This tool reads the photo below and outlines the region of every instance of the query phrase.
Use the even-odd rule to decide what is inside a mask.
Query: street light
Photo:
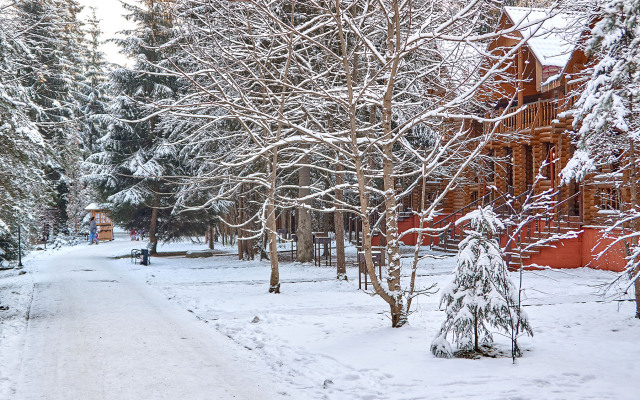
[[[21,250],[21,225],[18,225],[18,267],[23,267],[21,256],[22,251]]]

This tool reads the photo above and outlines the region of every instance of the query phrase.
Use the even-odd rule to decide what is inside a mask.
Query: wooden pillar
[[[573,194],[571,190],[572,184],[560,185],[561,181],[560,173],[567,164],[571,156],[570,153],[570,146],[571,140],[567,133],[566,133],[563,125],[560,125],[554,133],[553,137],[558,137],[558,143],[556,147],[557,156],[558,160],[556,164],[556,185],[559,185],[560,191],[560,199],[567,199]],[[570,215],[570,206],[576,201],[571,201],[564,204],[561,211],[565,215]]]
[[[544,144],[537,141],[534,137],[532,141],[533,159],[533,173],[534,177],[537,176],[540,171],[541,164],[546,160],[545,153],[543,148]],[[543,184],[534,189],[537,194],[547,189],[549,189]]]
[[[582,206],[583,220],[584,224],[590,224],[594,223],[595,212],[597,212],[597,209],[595,205],[595,194],[596,190],[595,186],[588,184],[581,184],[582,198]]]
[[[517,145],[512,148],[513,154],[513,162],[514,184],[514,195],[517,196],[523,193],[527,189],[526,180],[526,164],[525,145]]]
[[[517,56],[517,83],[518,93],[517,97],[518,101],[518,107],[521,107],[523,105],[524,97],[524,77],[523,79],[524,71],[524,58],[522,48],[519,48]],[[522,128],[523,122],[523,116],[521,112],[516,115],[517,128],[518,132]]]
[[[498,147],[494,149],[494,154],[496,158],[495,163],[495,183],[500,195],[507,193],[507,178],[506,174],[508,169],[506,163],[507,165],[508,160],[506,160],[507,150],[503,147]]]
[[[452,207],[454,211],[462,208],[469,204],[465,202],[465,191],[460,188],[459,188],[457,189],[456,189],[451,192],[452,196]]]

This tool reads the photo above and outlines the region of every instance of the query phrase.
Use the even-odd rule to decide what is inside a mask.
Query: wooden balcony
[[[558,111],[558,100],[553,99],[549,100],[540,100],[536,102],[525,104],[525,108],[518,112],[519,107],[514,107],[508,108],[505,113],[505,109],[499,109],[491,113],[487,114],[486,118],[497,118],[503,115],[509,115],[498,122],[486,123],[484,127],[485,132],[496,128],[495,132],[499,134],[513,133],[528,134],[533,134],[537,129],[542,128],[551,127],[553,120],[557,118]]]
[[[567,82],[566,89],[566,95],[564,99],[560,100],[562,107],[562,111],[567,111],[575,108],[575,104],[580,97],[582,92],[585,90],[585,84],[586,82],[584,78],[582,78]]]

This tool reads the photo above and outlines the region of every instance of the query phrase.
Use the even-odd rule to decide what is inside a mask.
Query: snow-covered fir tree
[[[634,254],[634,247],[638,245],[640,221],[640,205],[638,199],[638,168],[640,158],[640,0],[612,0],[604,3],[597,13],[598,18],[593,25],[591,36],[586,44],[586,53],[596,61],[594,66],[586,71],[588,78],[585,89],[576,104],[574,127],[577,131],[576,153],[562,172],[563,182],[567,183],[575,179],[579,181],[593,174],[602,174],[604,165],[608,175],[601,175],[609,180],[619,182],[617,190],[630,190],[629,204],[622,204],[618,213],[616,225],[630,227],[633,233],[622,238],[626,243],[629,262],[625,276],[631,276],[630,286],[635,283],[636,299],[636,317],[640,318],[640,261]]]
[[[111,71],[109,78],[109,87],[112,97],[108,111],[111,117],[106,133],[99,141],[100,150],[89,158],[90,168],[89,177],[96,185],[106,200],[112,204],[114,221],[130,228],[148,230],[153,253],[159,238],[165,239],[198,230],[203,233],[208,217],[202,214],[191,214],[187,217],[174,211],[176,187],[169,178],[181,174],[180,164],[177,160],[175,148],[166,140],[174,128],[171,123],[163,124],[163,117],[155,114],[168,102],[177,98],[180,87],[178,78],[163,74],[164,69],[170,64],[168,50],[161,47],[170,40],[172,31],[172,17],[166,10],[172,1],[147,0],[124,7],[130,12],[126,17],[137,25],[134,29],[123,32],[126,37],[117,41],[123,52],[136,62],[132,68],[121,67]]]
[[[51,150],[47,155],[46,177],[54,192],[53,206],[56,210],[57,219],[55,228],[66,230],[68,182],[67,169],[78,161],[74,147],[69,145],[68,139],[80,128],[76,122],[78,106],[76,99],[79,88],[78,82],[83,80],[82,58],[84,42],[84,32],[78,16],[82,8],[76,0],[17,0],[12,6],[17,18],[17,22],[24,30],[20,34],[25,50],[18,67],[18,76],[24,87],[30,92],[29,117],[35,124]]]
[[[91,13],[86,22],[86,31],[88,39],[83,57],[84,80],[80,84],[78,96],[79,109],[78,109],[81,128],[80,135],[82,139],[85,157],[98,151],[98,139],[106,134],[106,113],[110,99],[108,94],[107,77],[109,67],[104,54],[99,47],[103,44],[100,22],[96,15],[95,8],[91,8]]]
[[[46,202],[50,197],[49,187],[44,177],[44,169],[49,148],[36,126],[30,119],[26,111],[30,102],[30,91],[24,87],[17,73],[23,59],[28,56],[27,49],[19,33],[23,28],[10,12],[0,13],[0,247],[8,258],[15,256],[16,229],[19,224],[27,235],[36,230],[38,220],[35,211],[37,206]]]
[[[86,22],[86,33],[87,39],[84,44],[83,53],[81,59],[82,74],[76,83],[75,100],[77,104],[76,111],[76,120],[68,134],[67,143],[68,148],[65,161],[68,191],[66,196],[67,202],[66,208],[68,219],[67,225],[70,233],[76,235],[86,231],[88,224],[85,220],[86,214],[85,207],[99,198],[97,191],[84,177],[90,167],[82,161],[100,149],[98,141],[106,132],[108,118],[106,114],[109,100],[106,78],[108,67],[104,54],[100,49],[102,42],[102,32],[100,28],[100,22],[93,8]]]
[[[445,306],[446,318],[438,334],[431,345],[431,352],[438,357],[453,357],[453,352],[447,337],[450,333],[459,350],[481,352],[483,347],[490,347],[493,342],[492,328],[498,329],[510,334],[512,329],[532,335],[526,313],[518,308],[518,291],[509,278],[507,266],[497,239],[499,233],[505,228],[503,223],[488,206],[471,212],[458,220],[456,224],[465,227],[466,237],[459,245],[458,259],[454,274],[454,281],[443,291],[440,304]]]

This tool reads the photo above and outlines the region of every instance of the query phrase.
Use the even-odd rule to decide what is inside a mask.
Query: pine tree
[[[28,50],[19,33],[22,27],[11,13],[0,14],[0,227],[0,253],[4,252],[7,258],[15,257],[16,242],[15,230],[19,224],[27,236],[36,230],[38,221],[35,212],[38,205],[46,202],[50,195],[43,171],[49,149],[37,128],[30,120],[26,110],[31,101],[29,90],[23,86],[17,72],[23,59],[29,55]]]
[[[124,5],[129,12],[127,18],[137,24],[135,29],[123,32],[127,37],[117,41],[123,52],[136,61],[132,69],[122,67],[112,71],[109,78],[109,89],[113,95],[108,112],[114,117],[108,125],[107,132],[100,140],[102,150],[88,159],[93,163],[91,176],[103,194],[113,206],[114,220],[132,228],[148,227],[149,237],[152,247],[151,252],[155,253],[160,230],[169,229],[169,219],[173,207],[172,194],[175,190],[163,177],[174,175],[172,168],[173,151],[167,142],[167,132],[161,127],[162,119],[154,114],[162,104],[176,96],[179,87],[176,77],[162,76],[162,64],[167,62],[162,46],[170,39],[172,24],[171,17],[165,10],[168,1],[146,0],[139,5]]]
[[[77,160],[75,148],[68,140],[79,130],[76,122],[78,83],[83,80],[82,61],[84,34],[78,15],[82,8],[76,0],[17,0],[14,5],[19,25],[28,28],[20,34],[26,50],[18,65],[18,76],[25,88],[30,92],[29,117],[34,122],[51,150],[47,159],[46,177],[54,192],[53,204],[57,211],[56,229],[66,229],[67,209],[68,178],[66,172]]]
[[[509,333],[513,329],[532,335],[526,314],[518,306],[517,290],[508,276],[508,270],[497,238],[500,231],[504,230],[504,225],[489,206],[473,211],[455,222],[459,225],[468,222],[467,236],[459,245],[458,259],[453,281],[443,292],[440,304],[445,306],[446,319],[431,346],[432,353],[439,357],[452,357],[453,353],[450,345],[446,338],[451,333],[459,350],[481,352],[483,347],[491,347],[493,339],[490,326]]]
[[[640,0],[610,0],[596,13],[601,17],[593,26],[586,48],[586,53],[597,61],[594,66],[586,71],[590,76],[584,91],[576,104],[574,127],[578,130],[575,154],[562,172],[564,184],[574,180],[580,181],[590,174],[601,172],[601,167],[613,168],[613,174],[625,177],[624,188],[630,192],[629,203],[622,206],[616,224],[630,226],[633,233],[624,238],[627,243],[628,264],[626,273],[632,277],[630,287],[635,281],[636,301],[636,317],[640,319],[640,259],[633,254],[633,247],[638,245],[638,232],[640,217],[640,204],[638,198],[638,173],[640,134]]]

